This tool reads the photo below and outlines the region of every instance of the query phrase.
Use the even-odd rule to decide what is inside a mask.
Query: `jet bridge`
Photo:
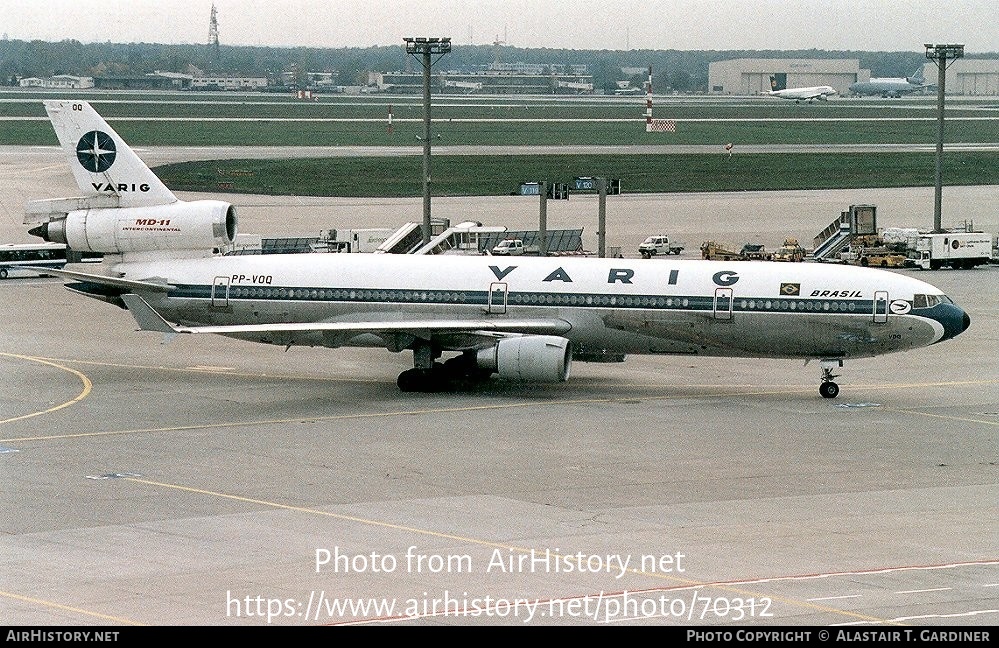
[[[582,255],[586,254],[583,248],[582,239],[583,228],[578,229],[556,230],[547,230],[545,237],[545,246],[549,256],[559,256]],[[540,231],[533,231],[508,231],[484,236],[480,238],[480,248],[483,253],[490,250],[503,239],[522,239],[526,250],[540,249]]]
[[[375,249],[377,253],[404,254],[416,253],[423,245],[422,223],[416,222],[407,222]],[[445,232],[450,228],[450,221],[446,219],[431,219],[431,240]]]
[[[510,231],[504,226],[486,226],[474,221],[467,221],[451,227],[447,219],[434,219],[430,243],[423,244],[422,223],[410,222],[400,227],[373,250],[377,253],[400,254],[451,254],[480,255],[487,254],[501,241],[507,239],[522,239],[528,254],[540,254],[540,231]],[[229,255],[259,255],[322,252],[365,252],[364,246],[352,246],[348,240],[337,240],[333,230],[327,230],[317,237],[295,237],[273,238],[244,234],[238,236]],[[578,255],[585,254],[582,245],[582,229],[567,230],[548,230],[545,237],[548,254],[552,256]],[[345,230],[340,233],[365,232],[369,230]]]
[[[474,255],[487,254],[501,241],[511,239],[519,239],[523,241],[526,254],[540,254],[540,231],[512,231],[503,226],[486,226],[476,222],[466,222],[450,228],[434,238],[427,244],[413,250],[411,254],[467,254]],[[548,230],[545,235],[546,249],[550,256],[560,256],[584,253],[582,243],[582,229]]]
[[[433,238],[426,245],[422,245],[411,251],[412,254],[458,254],[477,255],[482,253],[483,249],[482,238],[497,234],[506,239],[506,228],[502,226],[485,226],[478,222],[468,221],[449,228]]]

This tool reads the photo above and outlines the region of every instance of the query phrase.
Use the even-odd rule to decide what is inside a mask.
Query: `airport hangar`
[[[845,96],[850,94],[849,85],[858,82],[865,82],[871,79],[871,70],[861,68],[858,59],[733,59],[709,63],[708,84],[711,94],[742,95],[757,95],[771,90],[769,76],[774,75],[786,75],[786,87],[810,87],[828,85],[836,89],[839,94]],[[999,96],[999,59],[975,59],[963,58],[955,60],[948,68],[946,74],[946,90],[948,95],[979,96]],[[936,65],[928,60],[923,67],[923,74],[927,83],[935,83],[937,78]]]

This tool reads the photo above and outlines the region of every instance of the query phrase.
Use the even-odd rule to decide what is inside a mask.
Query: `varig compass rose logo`
[[[90,131],[81,137],[77,146],[77,157],[84,168],[93,173],[100,173],[105,171],[113,165],[116,155],[116,146],[111,136],[101,131]]]

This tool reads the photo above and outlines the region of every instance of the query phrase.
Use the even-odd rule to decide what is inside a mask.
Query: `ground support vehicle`
[[[683,243],[672,242],[667,235],[656,235],[647,237],[643,243],[639,245],[639,252],[643,258],[648,259],[660,255],[678,255],[683,251],[684,247]]]

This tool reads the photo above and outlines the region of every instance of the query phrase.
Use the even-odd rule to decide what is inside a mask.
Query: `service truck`
[[[491,251],[493,255],[502,256],[514,256],[523,255],[525,252],[525,247],[522,239],[507,239],[499,242]]]
[[[702,258],[706,260],[733,261],[753,261],[757,260],[770,261],[773,257],[772,253],[768,252],[763,244],[757,243],[746,243],[738,250],[726,244],[713,241],[705,241],[701,246]]]
[[[744,260],[750,260],[771,261],[773,255],[767,251],[764,245],[759,243],[745,243],[740,252],[740,257]]]
[[[683,243],[671,242],[667,235],[654,235],[646,238],[639,246],[638,250],[643,258],[648,259],[658,255],[678,255],[683,251],[684,247]]]
[[[783,245],[773,255],[773,260],[783,262],[802,262],[806,255],[805,249],[801,247],[796,238],[788,237],[784,241]]]
[[[744,260],[741,251],[737,250],[725,244],[714,241],[705,241],[701,246],[702,258],[706,260],[719,260],[723,261]]]
[[[372,253],[393,234],[395,230],[383,228],[367,228],[361,229],[322,230],[316,245],[317,251],[363,253]]]
[[[517,256],[522,255],[535,256],[539,256],[541,252],[540,245],[536,244],[528,245],[521,239],[507,239],[500,242],[490,250],[493,255],[504,256]]]
[[[957,269],[968,269],[992,262],[995,237],[989,233],[977,232],[954,232],[952,233],[943,233],[921,234],[916,238],[914,246],[910,253],[910,259],[913,264],[923,269],[935,270],[945,267]]]
[[[839,257],[842,263],[867,267],[894,268],[901,268],[908,265],[908,258],[903,254],[895,253],[885,246],[864,247],[851,245],[848,251],[840,253]]]

